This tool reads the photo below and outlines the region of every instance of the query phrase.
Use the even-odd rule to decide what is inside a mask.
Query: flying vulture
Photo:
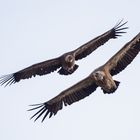
[[[108,31],[101,35],[93,39],[85,44],[74,50],[66,53],[62,55],[59,57],[49,60],[39,63],[32,65],[26,68],[11,74],[0,77],[0,84],[3,85],[5,84],[5,86],[10,85],[13,83],[19,82],[22,79],[27,79],[32,77],[33,75],[34,77],[37,75],[44,75],[52,72],[60,68],[58,72],[59,74],[64,75],[68,75],[73,73],[78,67],[77,63],[76,65],[75,62],[75,61],[83,58],[90,54],[100,46],[102,45],[110,39],[114,39],[121,35],[121,34],[126,32],[122,31],[126,29],[129,27],[123,27],[127,22],[122,23],[122,19],[118,24]]]
[[[49,118],[53,116],[51,115],[56,115],[58,111],[62,109],[64,104],[65,106],[70,105],[88,96],[93,92],[95,91],[97,87],[101,87],[101,88],[106,95],[106,93],[109,94],[115,92],[118,87],[120,82],[115,80],[111,77],[119,73],[127,67],[133,60],[139,52],[140,50],[140,33],[129,42],[124,45],[122,49],[121,49],[103,65],[96,69],[87,77],[76,84],[67,89],[63,91],[55,97],[48,101],[40,104],[32,105],[30,105],[35,107],[31,109],[29,109],[29,111],[33,110],[40,109],[37,113],[32,116],[31,119],[35,117],[35,121],[42,115],[44,114],[42,121],[43,122],[45,118],[49,115]]]

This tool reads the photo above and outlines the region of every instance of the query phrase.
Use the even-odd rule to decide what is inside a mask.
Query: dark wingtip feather
[[[10,87],[10,85],[15,83],[16,82],[14,76],[14,74],[8,74],[10,75],[5,75],[0,77],[0,85],[3,86],[4,84],[4,88],[5,87],[9,85]]]
[[[123,23],[124,19],[122,19],[118,21],[117,24],[113,27],[115,28],[119,28],[128,23],[128,21],[127,21]],[[126,28],[128,28],[127,26]]]
[[[30,105],[31,106],[35,106],[35,107],[28,110],[29,111],[35,110],[40,108],[41,109],[32,116],[31,116],[30,120],[31,119],[35,118],[34,122],[39,119],[42,115],[42,114],[46,113],[45,114],[43,117],[42,121],[41,121],[42,123],[49,114],[49,118],[53,117],[51,116],[54,115],[54,112],[50,109],[48,104],[44,103],[40,103],[42,104],[38,104]]]
[[[128,21],[124,22],[123,23],[123,19],[121,20],[115,25],[113,29],[115,33],[114,36],[114,38],[118,38],[117,37],[122,35],[120,34],[126,33],[126,31],[123,31],[129,28],[127,27],[122,27],[127,24]]]

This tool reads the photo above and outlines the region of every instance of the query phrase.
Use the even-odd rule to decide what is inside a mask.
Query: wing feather
[[[114,55],[105,65],[105,66],[110,72],[112,76],[117,74],[123,70],[130,64],[140,51],[140,33],[138,33],[132,40],[125,44],[123,48]]]
[[[36,116],[35,122],[44,112],[44,116],[42,120],[43,122],[45,118],[49,115],[50,118],[52,115],[56,115],[58,111],[62,109],[63,107],[63,103],[65,106],[70,105],[88,96],[93,92],[96,90],[97,86],[94,81],[90,76],[88,77],[71,87],[62,92],[58,95],[52,99],[44,103],[40,104],[39,104],[33,108],[28,111],[39,109],[37,108],[40,108],[40,110],[31,117],[31,119],[35,117]]]
[[[35,64],[24,69],[12,74],[6,75],[0,77],[0,85],[6,85],[4,86],[10,85],[14,83],[18,82],[22,79],[27,79],[32,77],[33,76],[35,77],[37,75],[41,76],[52,72],[59,68],[60,66],[61,68],[61,64],[59,56],[58,58],[53,59],[49,60],[39,63]]]
[[[120,35],[127,32],[122,31],[124,30],[128,28],[129,27],[123,27],[127,22],[122,23],[122,19],[118,24],[116,24],[113,28],[101,35],[95,38],[83,45],[77,49],[73,51],[75,54],[75,59],[78,60],[83,58],[90,54],[99,47],[108,41],[109,39],[116,38],[119,36],[122,36]]]

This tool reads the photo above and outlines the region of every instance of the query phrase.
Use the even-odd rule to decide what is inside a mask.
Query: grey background
[[[104,95],[99,87],[93,94],[81,101],[70,106],[66,107],[55,116],[50,119],[46,119],[43,124],[39,119],[35,124],[34,121],[28,119],[35,113],[26,111],[30,108],[28,105],[36,103],[40,103],[46,101],[55,96],[63,90],[71,86],[91,73],[96,68],[104,63],[122,47],[127,42],[133,38],[140,30],[139,6],[140,4],[139,0],[116,0],[118,1],[108,0],[105,1],[101,0],[96,1],[90,0],[76,0],[67,1],[61,0],[57,1],[39,0],[0,0],[0,75],[8,74],[14,72],[38,62],[56,57],[66,52],[74,49],[110,29],[122,18],[128,22],[129,29],[127,31],[123,36],[115,40],[111,40],[99,49],[85,59],[76,62],[80,67],[73,75],[67,76],[62,76],[55,72],[45,76],[33,78],[29,80],[25,80],[6,88],[0,86],[0,139],[3,140],[44,140],[49,139],[54,140],[58,139],[59,140],[77,140],[75,139],[83,140],[87,139],[96,140],[133,140],[131,139],[140,140],[140,108],[139,77],[140,68],[139,64],[140,56],[137,56],[135,60],[121,73],[113,78],[122,82],[121,83],[117,91],[112,95]]]

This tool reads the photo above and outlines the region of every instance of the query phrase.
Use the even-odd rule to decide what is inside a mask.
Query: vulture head
[[[93,73],[93,77],[94,77],[96,81],[102,81],[104,78],[105,74],[104,73],[100,71],[97,71]]]
[[[70,55],[66,55],[65,60],[66,63],[72,66],[74,65],[75,61],[75,60],[74,56]]]

